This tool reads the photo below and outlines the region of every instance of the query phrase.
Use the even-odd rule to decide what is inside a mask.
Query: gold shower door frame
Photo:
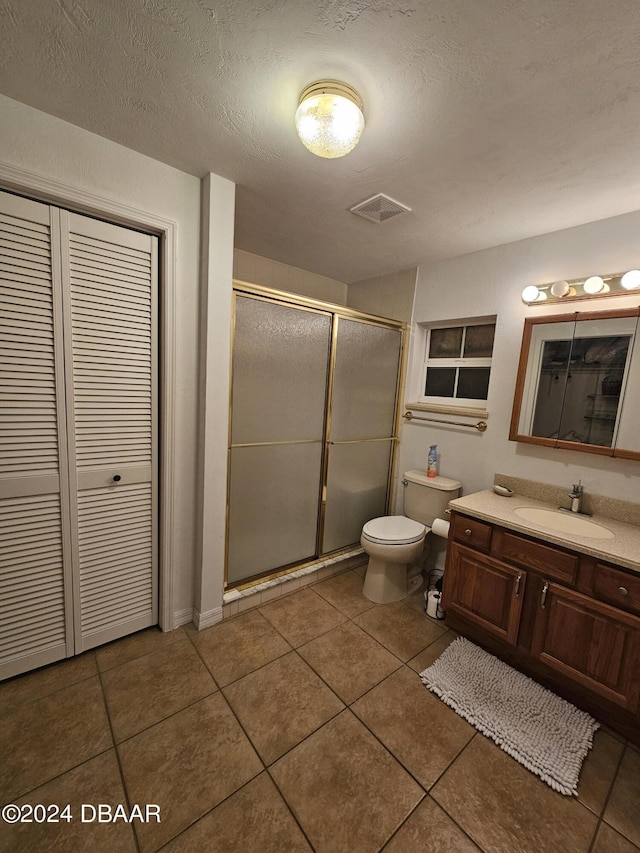
[[[353,543],[323,553],[322,546],[325,528],[330,447],[373,442],[390,442],[390,449],[384,512],[388,512],[390,503],[396,463],[401,400],[406,370],[406,343],[407,327],[405,323],[372,315],[342,306],[292,294],[286,292],[233,280],[233,286],[228,437],[227,493],[225,551],[225,589],[242,589],[289,573],[350,551],[358,543]],[[236,296],[241,296],[279,305],[331,316],[330,344],[326,378],[324,420],[316,532],[315,555],[308,559],[287,564],[235,581],[228,579],[231,493],[231,453],[234,448],[257,446],[269,446],[303,444],[307,441],[282,441],[232,444],[233,407],[233,373],[236,321]],[[391,435],[383,438],[368,438],[330,441],[331,433],[333,391],[339,335],[339,322],[341,318],[399,332],[400,337],[396,386]]]

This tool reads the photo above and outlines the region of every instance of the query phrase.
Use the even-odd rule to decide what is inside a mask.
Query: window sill
[[[486,420],[489,416],[489,412],[484,408],[466,407],[451,405],[444,405],[428,403],[414,402],[405,403],[405,408],[410,410],[450,415],[454,415],[468,417],[476,417]]]

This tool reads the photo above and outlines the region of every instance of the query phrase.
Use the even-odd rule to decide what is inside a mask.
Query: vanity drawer
[[[574,583],[579,559],[578,555],[568,552],[504,531],[501,542],[500,551],[501,558],[507,562],[532,569],[546,577]]]
[[[640,614],[640,574],[628,573],[604,564],[597,563],[596,568],[594,591],[598,597],[619,607]]]
[[[492,525],[466,516],[456,515],[453,521],[452,538],[478,550],[489,551],[490,547],[492,531]]]

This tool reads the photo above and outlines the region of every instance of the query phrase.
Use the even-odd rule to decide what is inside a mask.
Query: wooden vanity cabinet
[[[450,611],[459,613],[474,624],[511,644],[516,644],[527,573],[486,555],[479,555],[473,549],[452,542],[449,547],[452,553],[447,571],[447,606]]]
[[[591,557],[453,511],[443,590],[443,601],[449,625],[471,639],[635,740],[640,741],[640,616],[640,574],[598,561]]]
[[[556,672],[631,712],[637,711],[640,685],[637,673],[640,656],[640,619],[555,583],[544,583],[535,617],[531,650],[532,656]]]

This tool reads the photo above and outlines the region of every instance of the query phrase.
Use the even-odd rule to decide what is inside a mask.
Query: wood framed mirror
[[[514,441],[632,459],[640,459],[640,349],[639,336],[640,308],[611,311],[582,312],[525,319],[509,438]]]

